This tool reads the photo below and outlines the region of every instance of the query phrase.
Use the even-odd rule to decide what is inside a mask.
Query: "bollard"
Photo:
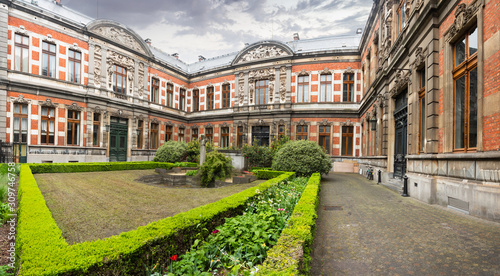
[[[377,184],[381,184],[381,171],[379,168],[378,173],[378,180]]]
[[[403,179],[404,179],[403,193],[402,195],[403,197],[407,197],[409,196],[408,193],[408,177],[405,175]]]

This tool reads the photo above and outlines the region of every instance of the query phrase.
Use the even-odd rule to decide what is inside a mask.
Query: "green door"
[[[127,161],[127,151],[128,129],[128,120],[126,119],[115,117],[111,117],[110,128],[109,161],[112,162]]]

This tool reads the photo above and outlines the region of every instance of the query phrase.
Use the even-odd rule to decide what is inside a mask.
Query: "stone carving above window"
[[[118,43],[121,45],[126,46],[133,50],[143,53],[145,53],[141,46],[134,37],[129,34],[123,30],[119,28],[110,26],[102,26],[91,30],[93,32],[103,37]]]
[[[289,55],[287,52],[280,48],[276,46],[272,45],[261,45],[249,51],[240,58],[236,63],[236,64],[248,62],[263,59],[276,57]]]
[[[66,105],[66,107],[68,110],[81,111],[83,110],[83,107],[78,106],[76,103],[72,103],[71,105]]]
[[[425,61],[425,55],[423,49],[420,47],[418,47],[415,52],[415,60],[413,64],[413,68],[416,69],[424,65]]]
[[[11,100],[12,102],[20,104],[27,104],[31,103],[31,100],[29,100],[25,98],[24,97],[24,96],[20,94],[17,98],[12,97]]]
[[[328,121],[327,119],[323,119],[322,121],[318,123],[318,125],[323,126],[330,126],[334,123]]]
[[[50,100],[52,99],[45,99],[47,100],[39,103],[41,106],[55,108],[59,105],[54,103]]]
[[[113,70],[113,65],[118,65],[126,68],[127,72],[127,89],[131,94],[133,90],[134,73],[135,73],[134,67],[135,63],[133,59],[112,51],[108,50],[107,55],[107,62],[108,82],[108,86],[110,90],[113,84],[112,82]]]
[[[348,120],[344,122],[339,123],[342,125],[340,126],[354,126],[354,123],[349,120]]]
[[[307,122],[303,119],[302,119],[294,124],[299,125],[303,126],[306,125],[310,125],[310,122]]]
[[[454,21],[446,32],[445,35],[448,41],[452,39],[456,35],[461,32],[464,27],[475,15],[479,9],[482,1],[476,0],[468,6],[464,3],[459,4],[455,12],[455,19]]]
[[[275,71],[274,68],[265,68],[267,69],[262,69],[254,70],[249,72],[249,81],[261,80],[262,79],[274,80],[275,75]]]

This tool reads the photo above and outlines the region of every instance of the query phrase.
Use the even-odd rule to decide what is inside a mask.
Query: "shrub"
[[[153,160],[155,162],[168,162],[172,163],[181,161],[186,158],[187,149],[187,145],[185,142],[177,141],[168,141],[163,144],[157,151]]]
[[[83,163],[42,163],[30,164],[30,168],[33,174],[42,173],[66,173],[81,172],[104,171],[131,170],[140,170],[160,168],[169,169],[173,168],[173,164],[169,163],[143,161],[145,162],[105,162]],[[191,163],[187,163],[188,165]]]
[[[244,145],[242,149],[243,155],[248,161],[248,167],[271,167],[272,162],[273,158],[273,154],[271,148],[266,146],[258,146],[256,142],[252,146]]]
[[[298,140],[300,141],[293,141],[289,142],[283,146],[281,148],[276,154],[272,163],[272,169],[276,171],[291,171],[296,172],[298,176],[308,176],[316,172],[323,174],[327,174],[332,167],[330,159],[319,145],[312,141]]]
[[[205,162],[202,165],[200,169],[201,181],[201,186],[206,187],[211,186],[215,181],[217,179],[225,179],[231,175],[232,167],[232,161],[230,157],[227,157],[222,153],[216,151],[212,151],[207,154]]]
[[[254,172],[258,179],[271,179],[276,177],[284,173],[284,171],[280,171],[262,170],[257,170],[255,171]]]
[[[196,139],[192,141],[188,143],[187,142],[186,157],[188,162],[192,162],[199,163],[200,148],[200,144],[198,140]]]
[[[188,176],[195,176],[198,172],[198,170],[189,170],[191,171],[187,171],[185,175]]]

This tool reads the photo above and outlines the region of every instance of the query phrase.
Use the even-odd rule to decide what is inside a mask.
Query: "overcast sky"
[[[293,34],[298,32],[301,39],[307,39],[335,35],[354,35],[357,28],[364,28],[374,0],[254,0],[108,0],[62,0],[62,4],[94,18],[115,20],[131,28],[144,39],[151,38],[153,46],[169,54],[179,53],[181,60],[188,63],[196,62],[199,54],[209,58],[241,50],[245,43],[252,43],[262,40],[271,39],[278,40],[283,42],[293,40]]]

